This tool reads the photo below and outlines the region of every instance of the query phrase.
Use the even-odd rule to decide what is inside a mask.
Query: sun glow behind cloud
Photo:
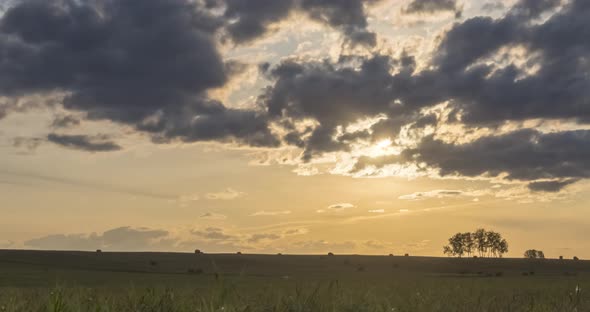
[[[410,1],[348,1],[316,1],[305,8],[300,1],[272,1],[273,7],[254,3],[225,12],[229,0],[210,10],[199,1],[141,0],[141,13],[133,0],[61,1],[34,1],[22,10],[34,8],[38,14],[52,12],[73,23],[58,27],[42,24],[53,19],[14,15],[1,17],[0,48],[24,53],[0,53],[0,129],[0,148],[4,169],[21,175],[0,173],[0,195],[5,203],[2,245],[19,246],[28,239],[63,233],[32,244],[104,243],[103,233],[113,229],[124,237],[135,237],[142,246],[190,250],[201,244],[204,249],[227,251],[243,248],[271,253],[287,245],[305,253],[329,248],[374,252],[380,248],[408,248],[412,241],[426,254],[440,252],[436,238],[475,223],[508,228],[510,223],[495,220],[528,220],[531,216],[560,217],[587,225],[583,204],[588,201],[588,83],[588,50],[583,32],[589,19],[582,0],[567,0],[554,7],[534,6],[542,12],[520,7],[534,2],[506,1],[491,13],[481,8],[481,1],[460,1],[446,7],[410,7]],[[88,53],[70,39],[86,38],[89,45],[103,49],[105,53]],[[103,15],[92,26],[76,12],[80,8]],[[120,27],[130,20],[149,22],[159,20],[149,32],[140,27]],[[568,229],[538,234],[551,240]],[[27,35],[30,30],[46,29],[35,41]],[[425,227],[431,229],[420,238],[415,229]],[[102,64],[113,71],[97,70],[92,64]],[[47,4],[59,4],[60,10],[49,10]],[[34,198],[46,198],[41,206]],[[169,32],[179,36],[158,37]],[[513,229],[525,241],[527,236]]]

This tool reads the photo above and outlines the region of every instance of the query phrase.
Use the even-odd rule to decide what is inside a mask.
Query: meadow
[[[221,311],[352,311],[590,311],[590,262],[582,261],[547,259],[542,260],[510,259],[405,257],[401,256],[319,255],[283,255],[142,253],[19,251],[0,251],[0,311]]]

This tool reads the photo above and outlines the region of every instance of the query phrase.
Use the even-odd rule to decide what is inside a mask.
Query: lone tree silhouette
[[[526,251],[525,250],[524,256],[525,258],[532,259],[544,259],[545,257],[544,252],[539,250],[531,249]]]
[[[449,244],[443,247],[443,252],[449,256],[463,257],[465,255],[470,256],[473,254],[477,253],[479,257],[501,257],[508,252],[508,244],[506,240],[502,238],[501,234],[493,231],[487,231],[484,229],[478,229],[473,233],[468,232],[462,233],[458,233],[454,235],[448,240]]]

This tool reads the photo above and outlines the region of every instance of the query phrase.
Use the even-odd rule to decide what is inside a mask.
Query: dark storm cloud
[[[227,30],[235,43],[243,43],[257,38],[265,34],[269,30],[269,26],[286,18],[295,7],[295,0],[225,0],[226,9],[225,13],[225,17],[230,20],[236,20],[227,26]]]
[[[262,116],[255,112],[229,109],[218,102],[207,98],[206,91],[226,84],[237,67],[221,59],[214,38],[215,32],[223,25],[223,21],[211,14],[196,2],[185,0],[146,0],[142,1],[124,0],[69,1],[63,0],[24,0],[9,9],[0,19],[0,93],[9,97],[62,91],[68,94],[64,102],[65,109],[83,112],[90,119],[105,119],[129,125],[152,134],[160,140],[180,139],[187,141],[212,140],[235,140],[256,145],[277,145]],[[212,122],[222,126],[210,127]]]
[[[365,11],[365,5],[371,5],[379,2],[382,0],[302,0],[301,5],[304,11],[313,19],[321,22],[342,31],[346,37],[353,45],[360,44],[360,45],[373,46],[376,44],[376,34],[367,30],[368,25],[367,18],[367,14]]]
[[[516,3],[512,10],[514,14],[515,13],[534,18],[539,17],[543,13],[555,8],[561,4],[561,0],[521,0]]]
[[[383,0],[283,0],[279,1],[273,0],[219,0],[210,2],[212,6],[220,6],[225,5],[225,17],[228,22],[226,30],[235,43],[245,43],[262,36],[270,30],[272,25],[280,22],[296,11],[301,11],[312,19],[327,25],[342,32],[351,44],[358,45],[374,46],[376,42],[376,35],[368,30],[367,14],[364,6],[374,4]]]
[[[117,151],[122,149],[122,147],[114,142],[112,142],[108,136],[100,135],[96,136],[78,135],[63,135],[52,133],[47,136],[47,140],[52,143],[68,148],[73,149],[90,152],[106,152]]]
[[[457,17],[461,17],[462,8],[458,5],[457,0],[414,0],[408,4],[408,6],[402,11],[406,14],[429,14],[448,11],[455,12]]]
[[[567,186],[577,182],[580,179],[565,179],[567,180],[555,181],[543,181],[533,182],[528,185],[529,189],[536,192],[558,192]]]

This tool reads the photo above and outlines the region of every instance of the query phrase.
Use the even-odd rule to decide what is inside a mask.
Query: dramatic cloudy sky
[[[590,1],[584,0],[47,0],[0,0],[0,248],[151,250],[230,252],[345,253],[441,255],[444,240],[455,232],[484,227],[501,232],[510,242],[512,256],[518,256],[527,248],[543,249],[548,256],[590,256],[590,43]]]

